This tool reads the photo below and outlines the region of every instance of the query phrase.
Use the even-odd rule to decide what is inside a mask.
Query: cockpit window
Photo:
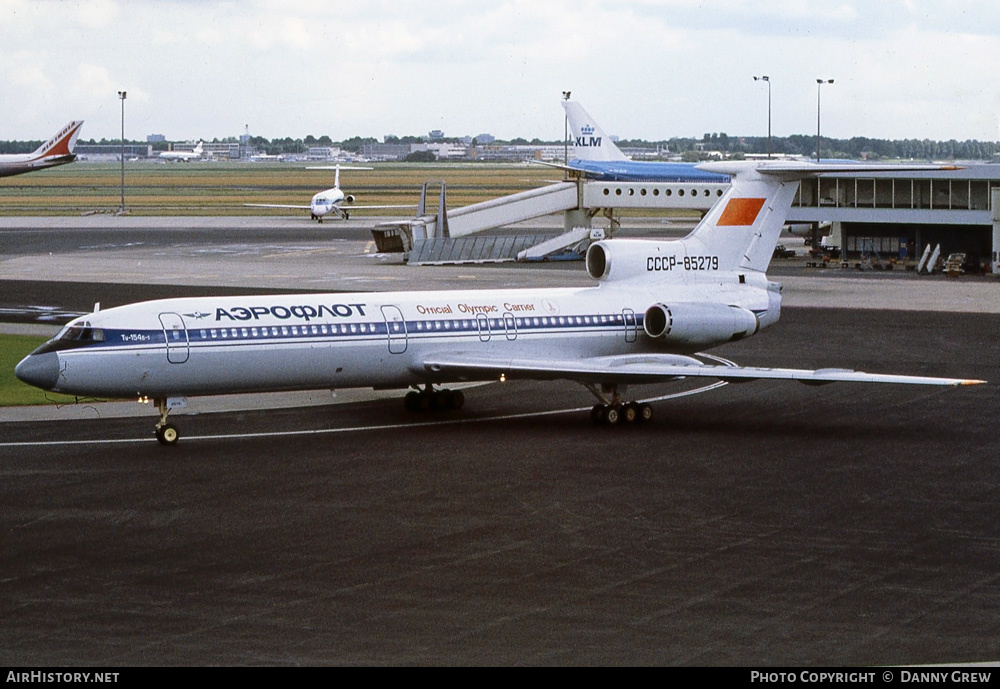
[[[103,331],[98,328],[92,328],[86,323],[81,326],[69,326],[63,330],[58,339],[65,341],[72,341],[81,343],[99,342],[103,342],[105,339]]]
[[[90,322],[72,323],[64,328],[56,337],[35,350],[35,354],[72,349],[86,346],[91,344],[106,341],[103,329],[91,327]]]

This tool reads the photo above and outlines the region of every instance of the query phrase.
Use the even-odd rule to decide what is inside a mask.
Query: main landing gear
[[[627,424],[644,423],[652,420],[653,412],[650,403],[630,402],[624,402],[617,385],[603,386],[599,389],[592,385],[585,386],[601,401],[591,409],[591,419],[594,425],[616,426],[623,423]]]
[[[464,394],[459,390],[434,390],[431,384],[427,384],[423,390],[411,390],[404,396],[404,407],[411,412],[419,412],[427,410],[434,411],[456,410],[461,408],[464,404]]]
[[[169,446],[175,445],[178,441],[180,437],[178,429],[173,425],[167,422],[167,418],[170,411],[167,405],[167,400],[163,398],[158,398],[155,402],[160,413],[160,419],[155,427],[155,434],[157,439],[162,445]]]

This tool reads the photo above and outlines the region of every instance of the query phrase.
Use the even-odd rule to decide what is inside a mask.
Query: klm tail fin
[[[580,104],[574,101],[562,101],[562,105],[566,112],[569,126],[574,142],[574,155],[576,159],[592,161],[622,161],[629,160],[614,143],[611,139],[593,120]]]

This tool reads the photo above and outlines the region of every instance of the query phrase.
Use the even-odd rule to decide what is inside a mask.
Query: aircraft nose
[[[57,384],[59,372],[59,364],[58,355],[53,352],[39,354],[32,354],[23,359],[15,368],[15,374],[17,378],[26,383],[47,390],[52,390]]]

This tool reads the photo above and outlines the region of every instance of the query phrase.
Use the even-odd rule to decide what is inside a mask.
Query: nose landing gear
[[[167,446],[172,446],[176,444],[180,437],[179,431],[174,425],[167,422],[167,418],[170,411],[166,399],[162,398],[157,398],[155,402],[160,413],[160,418],[155,427],[155,435],[160,444]]]

